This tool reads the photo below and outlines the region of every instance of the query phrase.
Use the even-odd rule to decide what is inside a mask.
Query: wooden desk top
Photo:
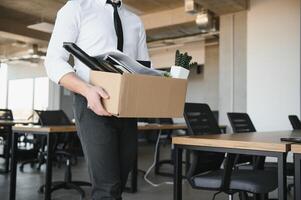
[[[146,124],[144,125],[138,125],[138,130],[172,130],[187,129],[187,125],[185,124]]]
[[[203,146],[210,147],[231,148],[239,149],[256,150],[268,151],[281,152],[286,152],[290,151],[291,142],[281,142],[279,138],[285,137],[301,136],[301,131],[276,131],[274,132],[261,132],[251,133],[229,134],[210,135],[202,136],[193,136],[173,137],[172,142],[174,144],[182,145]]]
[[[68,126],[13,126],[13,131],[21,133],[61,133],[76,132],[76,128],[75,125],[72,125]],[[138,130],[172,130],[185,129],[187,128],[186,124],[168,124],[164,125],[156,124],[147,124],[145,125],[140,125],[138,126]]]
[[[32,121],[24,120],[0,120],[0,125],[7,125],[11,126],[10,125],[12,126],[18,124],[29,124],[33,123]]]
[[[291,150],[293,153],[297,153],[301,154],[301,144],[292,144],[291,146]]]
[[[13,131],[21,133],[57,133],[66,133],[71,132],[69,133],[76,132],[76,127],[73,125],[69,125],[71,126],[13,126],[12,129]]]

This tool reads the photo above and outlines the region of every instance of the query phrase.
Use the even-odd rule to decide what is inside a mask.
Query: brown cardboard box
[[[107,91],[110,96],[110,99],[102,101],[107,111],[118,117],[153,118],[162,118],[183,117],[184,106],[186,97],[187,84],[187,80],[162,77],[150,76],[134,74],[122,74],[95,71],[91,71],[90,78],[90,82],[94,85],[101,86]]]

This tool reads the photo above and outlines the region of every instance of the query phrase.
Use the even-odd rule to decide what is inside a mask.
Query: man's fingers
[[[101,97],[105,99],[109,99],[109,94],[102,88],[98,88],[98,90],[97,90]]]
[[[95,113],[102,116],[111,116],[111,114],[105,110],[102,104],[100,103],[102,102],[97,102],[95,106],[94,105]]]

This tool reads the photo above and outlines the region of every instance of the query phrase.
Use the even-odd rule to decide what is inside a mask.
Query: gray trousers
[[[94,112],[87,108],[87,102],[85,98],[76,94],[74,97],[74,115],[79,136],[88,166],[89,173],[92,186],[92,200],[121,200],[122,191],[126,184],[129,172],[132,170],[135,161],[137,148],[137,123],[135,119],[128,119],[112,117],[104,117],[96,115]]]

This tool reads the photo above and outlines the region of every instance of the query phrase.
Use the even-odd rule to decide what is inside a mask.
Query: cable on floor
[[[164,185],[173,185],[173,182],[169,182],[155,183],[148,179],[148,176],[152,170],[155,166],[157,158],[157,154],[160,141],[162,131],[159,131],[158,137],[156,141],[154,157],[153,162],[149,168],[146,172],[144,176],[144,180],[152,186],[154,187],[158,187]]]

